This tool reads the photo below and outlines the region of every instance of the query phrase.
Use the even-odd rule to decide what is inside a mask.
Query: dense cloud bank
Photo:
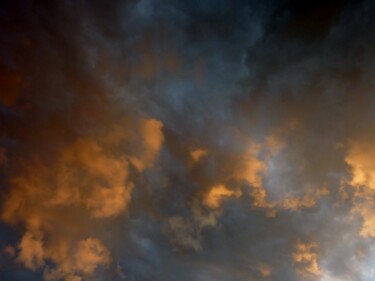
[[[38,280],[55,281],[106,280],[253,281],[258,280],[297,281],[369,281],[374,279],[375,247],[375,128],[372,123],[375,117],[374,75],[375,71],[375,4],[371,1],[294,1],[290,0],[244,1],[180,1],[164,0],[114,1],[45,1],[17,0],[0,3],[0,181],[1,185],[0,280]]]

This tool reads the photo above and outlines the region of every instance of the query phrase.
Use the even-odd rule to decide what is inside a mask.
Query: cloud
[[[60,267],[56,269],[47,268],[44,274],[45,280],[50,281],[59,280],[63,279],[66,280],[84,280],[90,276],[94,273],[98,266],[103,265],[108,265],[110,262],[110,255],[107,249],[102,244],[99,240],[92,238],[88,238],[83,240],[79,241],[75,252],[73,252],[71,256],[54,256],[54,257],[60,265]]]
[[[109,264],[111,260],[111,255],[107,247],[98,238],[90,236],[94,233],[100,234],[101,230],[100,221],[118,216],[125,211],[131,201],[131,194],[135,185],[129,179],[129,162],[130,156],[113,153],[108,145],[114,143],[113,136],[109,140],[106,135],[102,138],[95,139],[87,138],[78,138],[70,145],[61,150],[53,161],[48,166],[39,160],[30,161],[19,174],[11,179],[12,189],[2,211],[2,219],[6,222],[17,226],[22,225],[26,230],[19,244],[19,252],[17,260],[33,271],[43,268],[45,280],[84,280],[93,273],[98,267]],[[155,143],[155,139],[146,141],[145,151],[147,167],[151,167],[152,163],[147,161],[154,160],[160,146],[161,135],[158,131],[152,136],[157,138]],[[146,129],[152,130],[161,128],[161,122],[153,121],[145,121]]]
[[[221,203],[225,198],[232,197],[239,197],[242,195],[241,191],[233,191],[227,188],[223,185],[217,185],[212,187],[206,195],[203,200],[204,204],[213,209],[219,208]]]
[[[191,151],[191,156],[194,161],[197,162],[208,153],[207,150],[203,149],[198,149]]]
[[[262,277],[268,277],[270,276],[272,272],[272,268],[268,265],[263,263],[261,263],[256,266],[256,271],[257,269]]]
[[[358,213],[362,216],[363,222],[362,227],[359,234],[366,237],[375,237],[375,213],[372,202],[375,194],[374,189],[374,173],[375,163],[373,159],[373,151],[374,145],[371,140],[365,139],[356,139],[358,140],[351,141],[349,145],[349,150],[345,160],[351,170],[351,174],[350,178],[347,182],[354,190],[353,202],[354,204],[353,211]]]
[[[140,171],[141,171],[148,167],[152,166],[159,153],[162,144],[164,139],[162,131],[163,124],[159,120],[150,119],[149,120],[145,120],[141,122],[140,127],[140,133],[142,142],[142,146],[141,155],[138,157],[131,157],[130,160],[135,167]]]
[[[191,209],[191,217],[185,218],[181,216],[173,216],[169,218],[165,229],[165,233],[167,234],[172,245],[184,249],[193,249],[196,251],[202,250],[202,232],[205,228],[214,227],[217,225],[217,219],[220,213],[216,211],[208,211],[203,208],[202,207],[199,202],[193,202]]]
[[[22,238],[22,239],[19,246],[20,248],[20,254],[18,258],[18,260],[25,264],[26,267],[32,270],[35,270],[40,267],[44,264],[44,254],[43,243],[41,239],[41,237],[35,237],[34,233],[27,232]]]
[[[304,278],[311,278],[311,274],[313,278],[321,276],[321,271],[318,263],[317,244],[313,242],[309,243],[301,243],[297,243],[295,252],[293,254],[293,259],[295,263],[301,266],[299,270],[299,274]]]
[[[4,4],[1,13],[0,84],[4,85],[0,93],[0,149],[1,221],[0,228],[1,280],[63,280],[72,281],[125,279],[130,281],[179,280],[251,281],[256,280],[373,280],[374,198],[374,103],[372,78],[374,70],[374,4],[370,1],[284,1],[280,0],[250,1],[65,1],[50,3],[13,0]]]
[[[369,189],[374,189],[375,183],[375,169],[373,157],[374,144],[369,140],[357,140],[351,142],[347,157],[345,159],[347,164],[351,167],[352,171],[352,178],[348,183],[354,187],[358,187],[365,186]]]
[[[119,214],[126,206],[130,200],[130,195],[133,187],[131,183],[127,183],[128,164],[126,160],[121,158],[117,159],[106,154],[100,146],[95,141],[89,140],[78,140],[73,146],[63,153],[57,173],[57,186],[55,194],[51,200],[51,205],[70,205],[81,204],[86,206],[90,210],[92,217],[103,218],[113,216]],[[101,185],[95,182],[99,179],[104,183]],[[82,168],[81,177],[76,174]],[[76,170],[71,169],[75,166]]]

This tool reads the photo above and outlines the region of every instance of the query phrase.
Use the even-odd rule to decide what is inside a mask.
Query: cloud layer
[[[253,281],[258,280],[295,281],[367,281],[374,280],[375,240],[375,131],[373,125],[375,100],[373,95],[375,6],[371,1],[306,1],[282,0],[252,1],[171,1],[167,0],[95,1],[7,1],[0,5],[0,165],[1,173],[0,280],[34,280],[59,281],[110,280]]]

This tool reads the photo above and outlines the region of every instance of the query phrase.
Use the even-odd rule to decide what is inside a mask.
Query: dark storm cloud
[[[373,57],[374,5],[369,1],[141,1],[64,1],[57,3],[38,1],[19,1],[3,4],[0,12],[1,66],[1,145],[2,151],[3,219],[14,228],[4,230],[1,241],[0,261],[4,261],[1,275],[4,280],[35,280],[43,277],[49,280],[202,280],[237,281],[268,280],[370,280],[375,232],[371,226],[373,191],[361,187],[371,185],[373,163],[358,146],[373,140]],[[22,264],[35,272],[23,271]],[[64,247],[69,249],[70,256],[64,255]],[[13,241],[13,230],[19,237]]]

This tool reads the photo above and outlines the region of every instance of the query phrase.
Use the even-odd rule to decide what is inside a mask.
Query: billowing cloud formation
[[[371,1],[297,1],[293,0],[235,1],[217,0],[211,1],[130,0],[118,1],[34,1],[12,0],[0,4],[0,180],[1,184],[0,265],[0,280],[41,280],[54,281],[117,280],[140,281],[156,280],[275,281],[354,281],[369,281],[375,278],[372,268],[375,255],[375,131],[373,127],[375,99],[373,95],[375,4]]]
[[[17,260],[23,263],[27,268],[33,270],[44,268],[45,280],[81,280],[85,277],[92,275],[97,267],[101,265],[108,265],[110,261],[110,253],[100,240],[91,237],[93,229],[98,228],[101,220],[117,216],[124,212],[131,199],[131,194],[134,187],[133,183],[128,181],[129,165],[126,155],[115,155],[97,141],[90,139],[79,139],[58,154],[56,160],[47,167],[37,160],[28,164],[21,174],[10,179],[11,188],[9,196],[4,205],[2,217],[5,222],[15,225],[21,223],[26,230],[19,244],[19,253]],[[147,145],[141,155],[145,154],[148,168],[152,165],[161,146],[162,136],[160,122],[150,119],[142,122],[145,126],[156,124],[156,128],[151,126],[157,143],[156,145]],[[47,263],[52,262],[57,266],[51,268]],[[141,127],[141,136],[143,134],[144,127]],[[150,149],[152,156],[150,160]]]

